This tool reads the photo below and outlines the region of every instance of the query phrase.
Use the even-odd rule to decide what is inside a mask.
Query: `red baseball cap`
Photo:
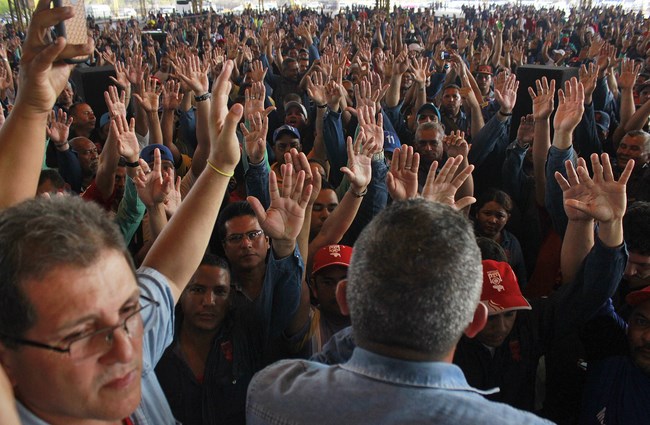
[[[339,265],[349,267],[352,254],[353,248],[345,245],[329,245],[319,249],[315,254],[313,262],[312,275],[316,273],[323,268],[335,265]]]
[[[520,291],[517,279],[512,269],[508,263],[491,260],[482,260],[483,268],[483,285],[481,297],[481,301],[487,306],[489,315],[492,315],[514,310],[531,310],[531,306],[523,296]]]
[[[635,291],[628,294],[625,299],[628,304],[632,306],[636,306],[650,299],[650,285],[640,290]]]
[[[479,65],[477,69],[477,74],[487,74],[492,75],[493,73],[492,67],[489,65]]]

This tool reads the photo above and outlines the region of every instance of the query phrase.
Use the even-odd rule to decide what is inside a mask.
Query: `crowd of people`
[[[73,16],[72,9],[38,2],[25,34],[5,24],[0,45],[0,410],[1,424],[292,424],[374,423],[643,424],[650,414],[650,20],[621,8],[582,8],[569,11],[519,6],[463,7],[463,17],[440,17],[433,10],[348,8],[333,16],[302,9],[222,15],[151,15],[143,25],[136,20],[97,23],[88,18],[88,43],[72,46],[52,28]],[[74,72],[90,74],[90,85],[104,84],[100,72],[111,71],[102,100],[87,98]],[[529,87],[521,85],[532,66],[543,75]],[[559,81],[556,70],[573,67],[578,76]]]

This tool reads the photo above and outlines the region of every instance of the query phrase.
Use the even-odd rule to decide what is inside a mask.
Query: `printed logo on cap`
[[[329,249],[329,254],[334,257],[341,257],[341,252],[340,254],[341,249],[340,245],[331,245],[327,248]]]
[[[498,270],[493,270],[491,271],[487,271],[487,275],[489,279],[490,283],[493,287],[493,288],[499,292],[501,292],[505,291],[505,287],[501,284],[503,281],[500,274]]]

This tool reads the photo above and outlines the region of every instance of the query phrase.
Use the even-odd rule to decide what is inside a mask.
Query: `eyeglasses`
[[[44,349],[50,350],[61,353],[67,353],[72,360],[80,360],[93,356],[97,354],[106,352],[112,347],[114,339],[114,333],[118,328],[122,328],[127,336],[131,338],[139,337],[142,333],[142,324],[141,313],[145,310],[152,307],[157,307],[160,303],[144,296],[140,297],[148,303],[138,307],[127,315],[121,322],[116,325],[106,327],[90,333],[75,338],[68,342],[68,346],[64,348],[26,339],[16,338],[6,335],[0,335],[1,337],[18,344]]]
[[[254,241],[264,234],[263,230],[256,230],[243,233],[232,234],[224,238],[224,243],[232,245],[236,245],[241,243],[244,237],[246,237],[252,242]]]

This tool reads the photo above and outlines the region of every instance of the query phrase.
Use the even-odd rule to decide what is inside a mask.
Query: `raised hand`
[[[467,142],[464,137],[465,133],[459,130],[457,131],[453,131],[448,135],[444,137],[443,142],[446,147],[447,155],[453,158],[459,156],[466,158],[469,151],[469,146]]]
[[[347,137],[347,146],[348,160],[347,167],[341,167],[341,171],[347,176],[353,190],[357,193],[363,192],[367,187],[370,182],[372,175],[371,161],[374,154],[379,152],[384,147],[379,145],[373,140],[367,138],[363,130],[360,130],[354,143],[351,137]]]
[[[594,176],[590,178],[584,162],[580,162],[576,170],[570,161],[565,162],[568,180],[556,171],[555,177],[563,192],[565,211],[570,219],[582,220],[587,219],[593,219],[603,223],[611,222],[615,220],[621,220],[625,212],[626,206],[626,184],[634,167],[634,160],[629,160],[618,181],[614,179],[613,172],[608,154],[601,154],[602,165],[597,154],[591,154],[591,160]]]
[[[519,83],[516,79],[516,75],[512,74],[507,76],[502,90],[494,89],[494,93],[495,99],[501,107],[499,111],[506,113],[511,113],[513,109],[516,102],[517,94]]]
[[[116,61],[116,55],[109,46],[106,46],[106,49],[101,53],[102,59],[106,62],[111,65],[115,65]]]
[[[16,109],[26,109],[25,113],[39,113],[45,121],[58,96],[67,84],[73,65],[67,64],[63,60],[81,56],[90,56],[94,50],[94,42],[90,37],[85,45],[67,45],[64,37],[58,37],[53,44],[50,39],[51,27],[55,24],[71,18],[74,13],[71,8],[57,7],[50,9],[50,2],[42,1],[36,6],[29,26],[27,30],[27,36],[21,48],[20,72],[19,76],[20,86],[28,89],[19,91],[16,103]]]
[[[126,116],[125,93],[124,89],[119,95],[117,88],[114,86],[109,86],[107,91],[104,92],[104,96],[105,102],[108,108],[109,115],[113,118],[119,115]]]
[[[267,117],[272,111],[276,109],[275,106],[270,106],[265,109],[264,104],[266,97],[266,89],[263,82],[254,82],[251,86],[245,90],[244,115],[247,117],[259,113]]]
[[[457,210],[461,210],[477,201],[474,197],[468,196],[456,201],[455,198],[456,193],[474,169],[474,165],[468,165],[456,175],[456,171],[464,159],[461,155],[454,158],[449,158],[437,175],[438,162],[434,161],[431,165],[422,193],[422,197],[428,200],[445,204],[450,206]]]
[[[583,63],[579,70],[579,81],[583,84],[586,104],[591,104],[592,99],[592,95],[595,90],[599,72],[599,67],[591,62],[587,68]]]
[[[409,69],[408,52],[405,45],[403,49],[395,59],[393,63],[392,70],[392,76],[398,75],[402,75]]]
[[[51,109],[48,126],[46,128],[47,137],[56,145],[66,142],[68,140],[70,127],[73,121],[72,117],[68,118],[66,113],[61,110],[60,109],[56,115]]]
[[[418,153],[414,153],[413,146],[402,145],[401,147],[394,150],[392,159],[386,182],[389,194],[393,200],[403,200],[417,197],[418,193],[418,173],[420,157]]]
[[[305,210],[311,194],[312,189],[311,185],[305,185],[305,170],[302,170],[295,175],[292,164],[281,164],[281,171],[283,178],[282,194],[278,187],[276,175],[273,171],[270,172],[269,187],[271,202],[269,209],[265,211],[259,201],[254,197],[249,196],[247,199],[254,211],[262,229],[266,235],[276,241],[295,241],[301,229],[304,218]]]
[[[421,86],[425,86],[427,80],[432,73],[431,69],[432,59],[422,58],[412,58],[409,68],[412,72],[414,81]]]
[[[187,61],[178,61],[173,64],[177,77],[187,85],[189,89],[193,90],[196,96],[202,95],[208,92],[209,88],[208,72],[209,68],[209,64],[202,64],[201,61],[197,55],[190,55],[187,59]]]
[[[122,61],[117,61],[114,65],[116,76],[117,77],[109,76],[109,79],[121,89],[124,90],[129,86],[130,86],[130,82],[127,75],[127,69]]]
[[[554,119],[554,128],[556,133],[561,132],[568,134],[572,133],[580,121],[584,112],[584,89],[582,84],[578,82],[576,78],[574,77],[565,83],[565,90],[559,89],[558,94],[559,104]]]
[[[151,78],[147,78],[142,86],[140,86],[140,93],[134,93],[133,96],[140,104],[146,112],[157,112],[158,111],[160,95],[162,92],[162,88],[157,79]]]
[[[517,141],[520,146],[524,146],[533,142],[534,136],[534,129],[535,119],[533,114],[528,114],[530,115],[522,116],[521,118],[517,133]]]
[[[182,202],[182,198],[180,189],[181,183],[181,177],[177,175],[175,184],[165,198],[163,204],[166,215],[169,220],[177,210]]]
[[[127,61],[127,65],[125,69],[127,79],[132,85],[137,86],[141,85],[144,80],[144,77],[147,70],[147,63],[143,64],[143,57],[140,51],[139,55],[136,50],[136,53],[133,58],[129,58]]]
[[[267,70],[262,66],[262,62],[260,60],[256,60],[252,62],[251,67],[251,78],[253,82],[262,82],[266,76]]]
[[[383,117],[380,112],[375,118],[375,110],[374,106],[362,106],[357,109],[357,116],[360,128],[363,129],[368,140],[372,139],[376,141],[383,141],[384,134],[383,131]]]
[[[12,85],[13,81],[6,67],[2,66],[0,66],[0,90],[5,90],[9,89]]]
[[[328,98],[326,88],[326,78],[321,71],[316,71],[311,74],[306,80],[307,84],[307,92],[311,100],[317,105],[323,105],[327,104]]]
[[[119,154],[125,158],[129,162],[137,162],[139,157],[140,147],[135,132],[135,119],[133,118],[128,122],[125,115],[117,115],[110,120],[109,137],[114,139],[118,148]]]
[[[551,80],[550,87],[546,77],[542,77],[542,80],[536,80],[537,93],[536,94],[532,87],[528,87],[528,92],[531,98],[533,105],[533,115],[535,120],[548,120],[554,108],[555,80]]]
[[[618,78],[618,85],[620,89],[632,89],[636,83],[637,78],[640,72],[641,64],[635,65],[635,63],[632,59],[624,58],[621,64],[621,72]]]
[[[154,149],[154,165],[152,170],[150,170],[148,164],[142,159],[139,160],[140,164],[140,168],[134,180],[134,182],[139,197],[147,209],[152,209],[155,205],[163,203],[173,189],[174,184],[173,175],[169,174],[163,175],[161,169],[161,158],[159,149]]]
[[[232,174],[241,157],[239,142],[235,131],[243,113],[243,107],[239,104],[234,104],[229,112],[227,107],[229,94],[231,89],[230,79],[234,65],[233,61],[229,60],[224,63],[223,70],[215,82],[213,87],[210,110],[209,133],[211,144],[209,158],[210,163],[226,174]]]
[[[246,150],[250,162],[257,165],[263,161],[266,150],[266,139],[268,131],[268,117],[258,112],[247,117],[250,127],[250,131],[243,122],[240,124],[240,128],[244,136]]]
[[[177,81],[172,79],[168,79],[168,81],[163,85],[162,92],[162,106],[164,110],[175,110],[179,108],[181,104],[183,97],[182,93],[180,93],[180,88],[181,84]]]

